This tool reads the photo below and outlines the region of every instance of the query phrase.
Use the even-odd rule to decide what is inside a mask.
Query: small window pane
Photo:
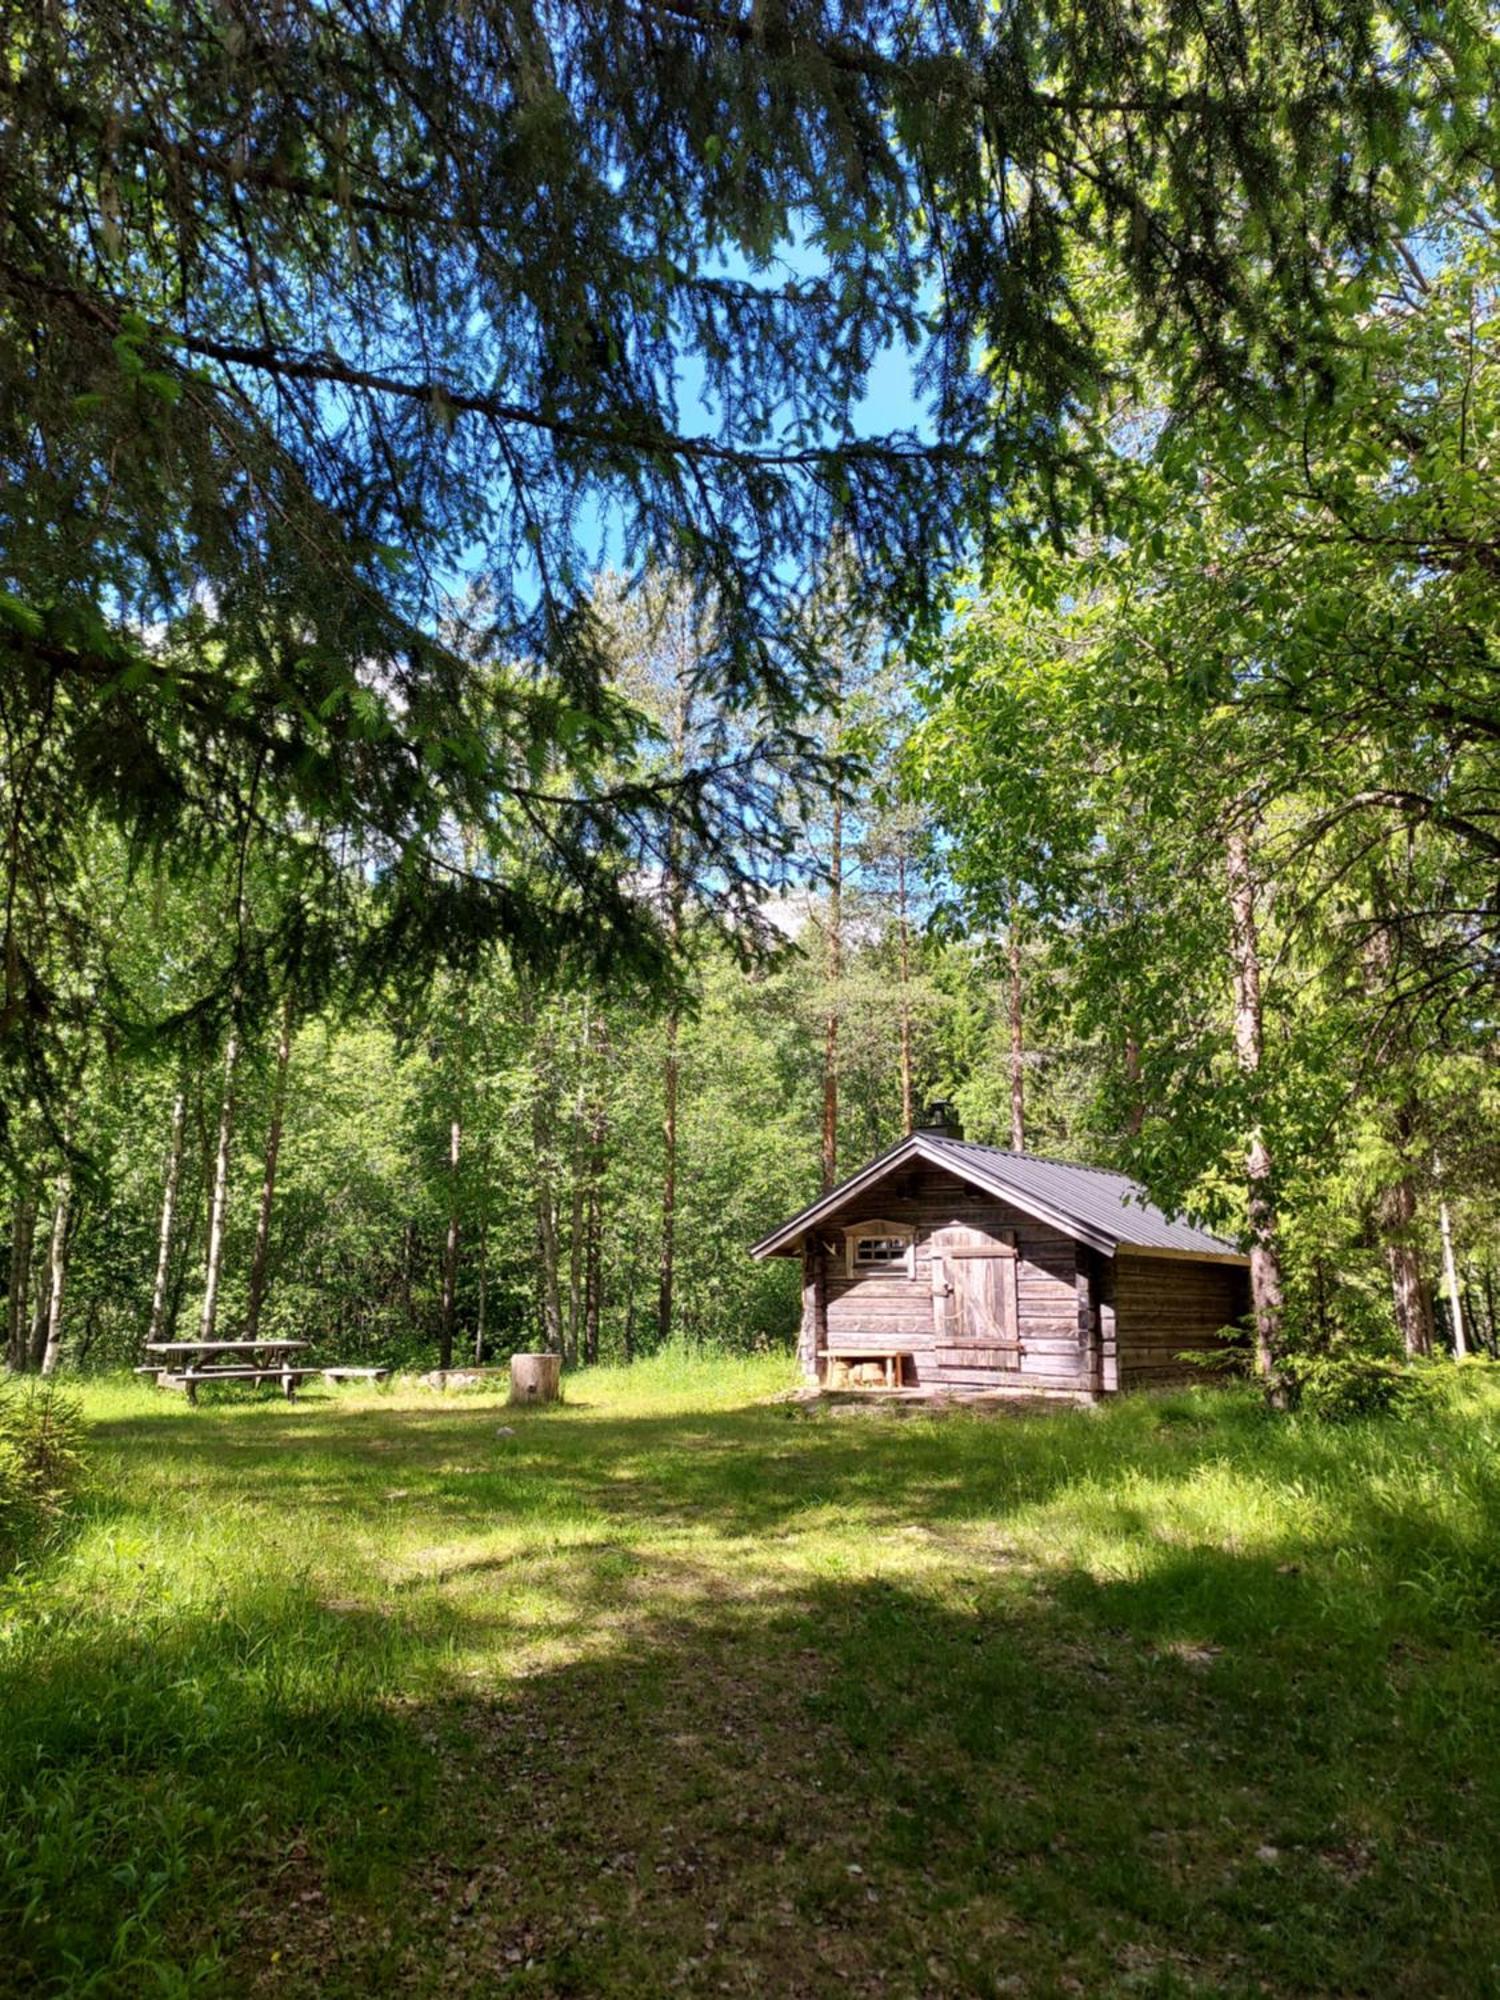
[[[881,1265],[904,1264],[908,1246],[904,1239],[896,1237],[860,1237],[856,1243],[855,1262],[861,1265]]]

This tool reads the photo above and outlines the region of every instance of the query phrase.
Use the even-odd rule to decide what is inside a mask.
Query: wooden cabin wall
[[[824,1286],[827,1335],[834,1342],[876,1333],[911,1348],[918,1385],[1076,1392],[1096,1388],[1098,1354],[1091,1296],[1080,1288],[1080,1251],[1072,1238],[934,1168],[923,1166],[864,1195],[820,1228],[817,1234],[828,1246]],[[933,1316],[931,1236],[954,1222],[1013,1239],[1018,1249],[1017,1286],[1022,1355],[1020,1369],[956,1367],[937,1344]],[[876,1218],[915,1228],[915,1279],[896,1273],[847,1275],[841,1225]],[[814,1314],[804,1285],[804,1344]]]
[[[1243,1311],[1244,1274],[1240,1266],[1132,1254],[1122,1248],[1115,1259],[1114,1284],[1121,1389],[1203,1380],[1202,1371],[1177,1358],[1183,1351],[1218,1349],[1220,1329],[1232,1324]]]
[[[802,1255],[802,1309],[797,1350],[801,1372],[808,1381],[816,1381],[820,1373],[819,1357],[826,1338],[826,1256],[815,1239],[804,1243]]]

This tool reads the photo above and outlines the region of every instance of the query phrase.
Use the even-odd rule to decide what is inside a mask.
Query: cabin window
[[[856,1242],[855,1262],[859,1265],[878,1265],[905,1264],[907,1246],[903,1238],[884,1236],[860,1236]]]
[[[884,1273],[909,1277],[914,1276],[914,1232],[909,1226],[876,1219],[845,1227],[844,1232],[846,1247],[846,1268],[849,1275]]]

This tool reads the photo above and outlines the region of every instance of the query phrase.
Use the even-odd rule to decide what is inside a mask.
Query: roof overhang
[[[758,1259],[794,1253],[802,1236],[848,1202],[913,1161],[922,1160],[990,1194],[1036,1220],[1042,1221],[1111,1258],[1121,1239],[1085,1225],[965,1160],[962,1164],[918,1133],[908,1136],[852,1178],[837,1187],[751,1247],[750,1255]]]
[[[1251,1259],[1246,1254],[1229,1250],[1214,1251],[1141,1245],[1120,1240],[1119,1253],[1130,1257],[1169,1261],[1216,1264],[1237,1267],[1248,1268]]]

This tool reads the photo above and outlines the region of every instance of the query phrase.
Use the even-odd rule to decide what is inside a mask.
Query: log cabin
[[[799,1356],[806,1378],[827,1385],[1046,1395],[1086,1402],[1119,1391],[1195,1379],[1187,1353],[1212,1350],[1248,1309],[1248,1260],[1232,1244],[1152,1205],[1138,1184],[1120,1174],[965,1141],[947,1105],[936,1105],[923,1125],[753,1246],[753,1257],[800,1257],[803,1276]]]

